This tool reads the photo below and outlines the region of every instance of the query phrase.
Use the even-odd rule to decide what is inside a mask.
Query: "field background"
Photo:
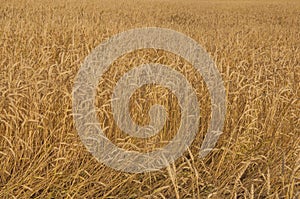
[[[70,0],[34,1],[0,0],[0,198],[300,198],[300,106],[299,102],[300,78],[300,1],[295,1],[183,1],[160,0],[146,1],[137,0],[121,1],[82,1]],[[196,139],[188,152],[169,167],[156,172],[140,174],[129,174],[113,170],[100,163],[85,149],[74,127],[71,95],[74,79],[85,57],[100,43],[114,34],[133,28],[150,26],[169,28],[186,34],[201,44],[216,63],[224,81],[227,93],[227,111],[225,127],[216,147],[205,159],[199,159],[197,155],[210,119],[210,103],[208,94],[202,79],[185,60],[170,53],[149,49],[134,52],[119,58],[100,81],[97,98],[97,107],[99,119],[108,137],[117,145],[130,150],[147,151],[163,146],[175,133],[181,118],[176,99],[168,90],[155,85],[146,86],[136,91],[131,100],[132,116],[138,124],[146,124],[148,120],[147,111],[152,104],[158,102],[166,106],[169,111],[169,118],[162,132],[150,139],[142,140],[130,138],[116,127],[111,117],[109,97],[117,80],[129,69],[143,63],[153,62],[166,64],[183,73],[193,86],[201,103],[201,125]]]

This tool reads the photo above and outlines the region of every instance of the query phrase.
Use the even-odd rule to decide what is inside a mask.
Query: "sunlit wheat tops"
[[[296,198],[300,196],[300,119],[300,105],[299,101],[300,79],[300,3],[296,1],[212,1],[130,1],[94,1],[83,2],[75,0],[63,1],[2,1],[0,3],[0,183],[0,198],[218,198]],[[210,95],[202,76],[198,74],[187,60],[170,52],[156,49],[145,49],[132,52],[117,58],[99,81],[95,103],[98,120],[106,136],[117,146],[123,149],[147,153],[166,146],[178,131],[181,115],[178,99],[169,89],[157,84],[145,85],[135,91],[130,98],[130,116],[138,125],[147,125],[150,121],[148,113],[151,106],[157,104],[164,106],[168,115],[161,131],[156,135],[145,139],[132,137],[122,131],[114,121],[111,103],[111,98],[116,84],[124,74],[142,64],[156,63],[165,65],[182,74],[188,81],[194,90],[199,103],[200,115],[199,128],[195,139],[187,151],[181,157],[168,167],[159,171],[140,174],[131,174],[114,170],[97,161],[84,146],[75,128],[72,111],[72,89],[75,77],[85,58],[99,44],[113,35],[133,28],[160,27],[181,32],[197,41],[208,53],[215,62],[224,82],[226,91],[227,109],[224,128],[216,146],[206,158],[199,159],[199,149],[207,131],[211,116]]]

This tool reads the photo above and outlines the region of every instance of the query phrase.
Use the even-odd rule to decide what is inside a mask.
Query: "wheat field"
[[[226,1],[221,0],[203,1],[189,0],[185,1],[157,0],[86,1],[72,0],[61,1],[25,0],[0,1],[0,194],[0,198],[175,198],[286,198],[295,199],[300,197],[300,17],[300,2],[279,0],[249,1],[238,0]],[[176,133],[180,119],[180,111],[176,97],[167,89],[158,85],[146,85],[137,90],[130,99],[130,115],[136,123],[144,125],[149,122],[148,111],[152,105],[158,103],[166,107],[169,116],[162,131],[148,139],[132,138],[118,128],[112,117],[110,98],[117,81],[129,70],[143,63],[158,63],[167,65],[183,74],[194,88],[200,103],[201,114],[199,131],[188,151],[167,168],[158,171],[134,174],[114,170],[97,161],[87,150],[81,141],[75,128],[72,113],[72,89],[75,77],[86,56],[98,45],[113,35],[130,29],[142,27],[159,27],[171,29],[183,33],[197,41],[208,53],[215,62],[224,82],[226,90],[227,108],[224,131],[213,150],[203,160],[198,157],[199,148],[207,131],[211,109],[210,98],[203,79],[186,60],[171,53],[154,49],[145,49],[132,52],[118,58],[100,80],[96,99],[97,115],[107,137],[115,144],[121,148],[143,152],[148,152],[164,146]]]

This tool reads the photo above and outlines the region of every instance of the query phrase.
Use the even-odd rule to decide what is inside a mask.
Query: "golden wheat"
[[[300,106],[299,102],[300,78],[300,3],[296,1],[201,1],[189,0],[184,2],[159,0],[153,1],[85,1],[69,0],[62,2],[57,0],[49,1],[6,1],[2,0],[0,8],[0,141],[0,198],[263,198],[298,198],[300,193]],[[224,131],[215,149],[204,159],[198,159],[199,147],[205,135],[210,118],[210,102],[208,92],[202,79],[184,59],[170,53],[152,49],[148,49],[132,52],[116,60],[100,81],[97,92],[97,108],[99,121],[105,130],[106,136],[121,148],[145,152],[164,146],[176,133],[180,117],[180,113],[176,97],[168,90],[158,85],[147,85],[137,90],[131,98],[131,116],[138,124],[147,124],[148,120],[147,112],[153,103],[160,103],[167,108],[169,117],[164,129],[156,136],[144,140],[130,137],[119,129],[113,120],[110,104],[110,96],[117,81],[125,72],[143,63],[155,62],[167,65],[182,73],[189,81],[195,90],[201,106],[201,123],[197,137],[187,152],[173,164],[167,168],[155,172],[139,174],[129,174],[113,170],[98,162],[86,149],[80,140],[74,126],[72,111],[72,88],[75,76],[86,56],[100,43],[114,34],[133,28],[150,26],[169,28],[183,33],[193,38],[203,46],[215,61],[225,83],[228,107]]]

